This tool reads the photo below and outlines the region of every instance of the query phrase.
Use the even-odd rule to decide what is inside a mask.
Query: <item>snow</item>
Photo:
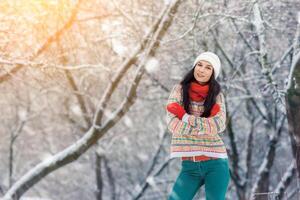
[[[44,153],[39,154],[39,158],[42,160],[46,160],[51,159],[52,155],[51,154],[47,152],[42,152]]]
[[[167,5],[171,3],[173,1],[171,0],[164,0],[164,4]]]
[[[139,157],[141,161],[145,161],[149,160],[149,156],[147,154],[143,153],[138,153],[138,157]]]
[[[156,184],[153,176],[148,176],[146,181],[147,181],[148,184],[155,188],[157,188],[157,185]]]
[[[121,39],[122,33],[120,30],[122,30],[125,28],[120,20],[114,19],[115,20],[106,21],[101,24],[101,28],[105,34],[110,35],[114,34],[115,38],[114,36],[111,40],[112,49],[119,55],[123,57],[126,57],[128,52],[128,48],[122,43],[120,39]],[[119,40],[118,38],[119,35]]]
[[[133,127],[133,123],[130,117],[129,117],[125,115],[123,118],[124,120],[124,122],[128,128],[132,128]]]
[[[53,156],[49,157],[45,160],[38,164],[30,170],[24,175],[16,182],[14,184],[7,192],[5,195],[4,199],[10,199],[13,194],[20,188],[30,180],[33,180],[37,178],[41,173],[45,172],[44,170],[49,167],[56,167],[57,163],[65,158],[71,154],[75,154],[75,152],[78,152],[79,148],[84,146],[87,145],[87,142],[91,137],[94,133],[94,129],[92,128],[87,131],[83,137],[74,143],[70,146],[58,153]]]
[[[27,117],[27,111],[24,109],[20,109],[19,111],[18,109],[18,114],[19,118],[21,121],[25,121]]]
[[[289,178],[293,176],[293,167],[294,169],[296,164],[295,160],[294,158],[294,160],[287,169],[285,173],[281,178],[281,180],[277,185],[276,189],[275,190],[276,193],[279,193],[281,189],[283,189],[285,186],[286,182]]]
[[[153,73],[158,71],[159,67],[159,62],[156,58],[152,57],[148,59],[145,66],[146,70],[150,73]]]
[[[123,57],[126,57],[128,50],[122,43],[122,42],[116,39],[112,39],[112,49],[119,55]]]
[[[77,115],[80,116],[82,113],[80,108],[78,104],[76,105],[72,105],[71,108],[72,112]]]

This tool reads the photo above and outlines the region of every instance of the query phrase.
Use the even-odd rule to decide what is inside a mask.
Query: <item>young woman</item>
[[[225,196],[230,179],[227,151],[225,146],[219,134],[225,130],[226,126],[226,115],[225,100],[219,84],[216,80],[220,72],[221,67],[221,63],[218,56],[211,52],[202,52],[195,60],[192,69],[188,72],[180,83],[175,85],[172,90],[166,107],[167,111],[167,122],[168,130],[172,133],[171,148],[171,157],[180,157],[182,161],[181,164],[181,170],[178,176],[168,199],[171,200],[192,200],[199,188],[204,184],[205,190],[206,200],[225,200]]]

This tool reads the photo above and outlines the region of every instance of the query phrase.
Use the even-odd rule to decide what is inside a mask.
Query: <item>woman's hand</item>
[[[215,103],[217,104],[214,104],[211,110],[209,118],[210,117],[211,117],[215,115],[220,111],[220,107],[219,104]]]
[[[167,110],[175,115],[181,120],[182,118],[186,113],[185,109],[179,104],[177,103],[171,103],[167,105]]]

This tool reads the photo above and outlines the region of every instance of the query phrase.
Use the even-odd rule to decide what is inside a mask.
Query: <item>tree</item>
[[[56,154],[51,158],[44,161],[37,165],[28,172],[15,183],[13,185],[5,194],[4,199],[17,199],[35,184],[48,174],[61,167],[76,160],[102,137],[112,127],[117,123],[133,104],[136,98],[136,91],[139,83],[144,72],[144,67],[147,60],[148,56],[154,54],[159,44],[158,40],[165,34],[167,29],[170,25],[174,15],[175,14],[180,1],[177,0],[172,2],[164,7],[159,17],[155,22],[149,32],[141,42],[130,57],[123,64],[104,93],[95,113],[93,122],[88,131],[84,133],[83,137],[67,148]],[[134,77],[134,78],[129,87],[127,95],[112,116],[102,123],[103,113],[111,96],[112,95],[120,80],[126,72],[133,64],[139,64]],[[144,51],[146,52],[141,62],[137,63],[137,55]]]
[[[292,150],[296,165],[292,167],[296,167],[297,173],[297,174],[296,178],[299,184],[300,180],[300,122],[299,124],[300,118],[300,86],[299,88],[300,82],[300,52],[295,56],[294,61],[291,67],[291,74],[289,78],[289,83],[287,87],[286,103],[287,107],[287,115],[289,126],[289,133],[291,138]],[[300,192],[298,190],[298,197],[300,196]]]

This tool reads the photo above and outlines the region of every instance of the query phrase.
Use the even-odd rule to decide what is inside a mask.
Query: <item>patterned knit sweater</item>
[[[226,112],[224,95],[221,91],[216,98],[216,102],[220,107],[220,111],[214,116],[209,118],[199,117],[204,111],[204,107],[203,105],[204,101],[200,102],[190,101],[189,110],[190,108],[190,116],[188,119],[188,123],[184,122],[177,117],[173,114],[167,111],[166,119],[168,130],[172,133],[171,146],[171,153],[170,157],[196,156],[203,155],[211,157],[228,158],[226,148],[220,136],[221,133],[225,130],[226,126]],[[173,88],[168,99],[167,104],[171,103],[176,102],[183,106],[183,101],[182,88],[181,84],[176,84]]]

